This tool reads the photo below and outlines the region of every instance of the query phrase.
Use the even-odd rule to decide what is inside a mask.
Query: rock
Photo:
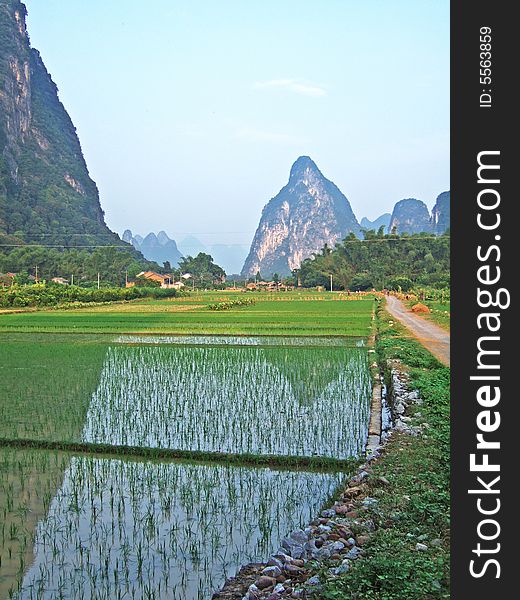
[[[428,550],[428,546],[425,544],[421,543],[417,543],[415,547],[415,550],[424,552]]]
[[[376,499],[371,497],[367,497],[361,502],[362,506],[366,508],[370,508],[375,506],[377,505],[379,501]]]
[[[350,564],[349,560],[346,559],[342,561],[341,565],[337,567],[334,571],[335,575],[340,575],[344,574],[348,572],[350,568]]]
[[[361,551],[359,547],[353,546],[346,555],[346,558],[349,559],[354,560],[358,558],[361,553]]]
[[[327,533],[332,531],[332,529],[330,526],[326,525],[321,525],[318,527],[318,531],[321,533]]]
[[[320,581],[319,576],[316,575],[308,579],[306,583],[309,585],[313,586],[321,584],[320,583]]]
[[[390,481],[385,477],[383,476],[381,476],[377,478],[377,482],[380,484],[385,485],[390,485]]]
[[[285,587],[281,584],[279,583],[274,587],[273,592],[279,594],[283,593],[285,591]]]
[[[333,544],[332,549],[337,552],[345,548],[345,544],[341,543],[343,542],[335,541]]]
[[[274,565],[272,566],[268,566],[262,570],[262,574],[269,577],[275,578],[282,574],[282,567],[281,567]]]
[[[434,538],[436,539],[431,540],[431,542],[430,542],[432,546],[438,546],[442,545],[442,540],[438,538]]]
[[[343,505],[345,504],[337,506],[336,506],[335,510],[336,514],[340,515],[344,515],[348,513],[350,511],[350,507],[347,505]]]
[[[283,565],[284,563],[279,559],[274,556],[271,556],[268,561],[268,566],[273,566],[279,568],[280,570],[283,569]]]
[[[302,567],[305,565],[304,560],[300,559],[294,559],[292,562],[295,566]]]
[[[301,529],[297,529],[292,532],[289,537],[293,540],[298,544],[303,546],[308,539],[309,539],[309,535]]]
[[[285,572],[290,575],[293,576],[297,576],[303,572],[305,570],[302,568],[292,564],[286,564],[284,568]]]
[[[357,538],[357,545],[362,546],[370,539],[370,536],[366,535],[359,535]]]
[[[281,600],[282,596],[278,593],[273,592],[265,599],[268,600]]]
[[[347,544],[350,546],[355,546],[356,544],[356,540],[352,537],[351,537],[347,540]]]
[[[276,583],[275,578],[264,575],[262,575],[255,583],[256,587],[260,590],[263,590],[272,586],[276,585]]]
[[[304,553],[303,543],[307,542],[307,539],[301,544],[291,537],[282,539],[282,546],[292,558],[301,558]],[[304,532],[300,532],[305,536]]]
[[[283,563],[284,564],[288,563],[292,563],[293,560],[292,557],[285,553],[284,549],[280,548],[273,557],[277,559]]]
[[[331,509],[327,509],[322,511],[321,514],[322,517],[328,518],[332,518],[336,515],[336,511],[332,508]]]

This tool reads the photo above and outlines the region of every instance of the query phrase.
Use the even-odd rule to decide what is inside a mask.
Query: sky
[[[120,233],[127,228],[138,234],[164,230],[178,241],[191,233],[206,243],[250,244],[264,205],[287,183],[291,164],[301,155],[309,155],[327,178],[333,181],[348,198],[358,219],[390,212],[397,200],[414,196],[432,207],[438,194],[449,189],[449,0],[156,0],[147,3],[140,0],[25,0],[28,10],[28,28],[32,45],[39,50],[78,132],[90,174],[97,183],[108,226]]]

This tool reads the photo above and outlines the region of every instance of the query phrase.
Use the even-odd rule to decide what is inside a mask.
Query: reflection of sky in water
[[[149,344],[158,345],[163,344],[186,345],[209,345],[242,346],[318,346],[333,347],[337,346],[358,347],[364,347],[366,343],[366,338],[344,337],[298,337],[292,336],[288,337],[282,336],[211,336],[207,335],[201,336],[188,335],[184,336],[138,335],[123,335],[116,338],[113,342],[121,344]]]
[[[357,456],[363,451],[367,433],[371,392],[371,381],[366,350],[346,347],[231,347],[159,345],[155,346],[122,346],[108,348],[98,387],[91,400],[82,437],[84,441],[111,444],[225,452],[330,456],[340,458]]]
[[[277,548],[282,537],[311,519],[341,482],[341,475],[173,463],[163,464],[81,457],[75,457],[67,470],[63,484],[51,503],[47,517],[39,522],[36,533],[34,561],[25,575],[21,593],[14,596],[19,600],[43,600],[93,598],[145,598],[190,600],[209,597],[241,564],[261,559]]]

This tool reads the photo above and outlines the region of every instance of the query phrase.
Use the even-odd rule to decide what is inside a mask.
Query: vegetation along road
[[[450,366],[450,333],[410,311],[400,300],[393,296],[387,296],[387,300],[386,307],[389,313],[411,331],[414,336],[441,362],[446,366]]]

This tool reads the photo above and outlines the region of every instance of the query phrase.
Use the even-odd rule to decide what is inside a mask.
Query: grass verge
[[[339,578],[328,581],[315,597],[325,600],[355,599],[364,600],[423,600],[450,597],[449,585],[450,465],[450,451],[449,394],[450,370],[442,365],[398,324],[389,325],[390,316],[380,307],[378,311],[378,332],[376,347],[382,365],[389,359],[399,359],[410,378],[410,389],[418,389],[424,404],[413,406],[408,414],[412,417],[412,425],[424,424],[423,434],[415,437],[402,433],[394,432],[380,459],[373,463],[370,480],[376,481],[381,477],[387,478],[389,485],[372,487],[370,494],[378,500],[377,508],[370,515],[376,523],[377,529],[364,548],[365,557],[353,563],[349,572]],[[427,551],[416,550],[417,542],[427,545]]]
[[[0,438],[0,447],[6,447],[20,449],[56,450],[62,452],[68,452],[76,454],[90,454],[98,456],[123,457],[136,457],[151,460],[187,460],[208,463],[217,463],[240,466],[281,468],[285,470],[300,470],[326,472],[351,472],[357,461],[353,459],[339,459],[323,456],[300,456],[244,453],[232,453],[184,450],[163,448],[92,443],[52,441],[48,440]]]

